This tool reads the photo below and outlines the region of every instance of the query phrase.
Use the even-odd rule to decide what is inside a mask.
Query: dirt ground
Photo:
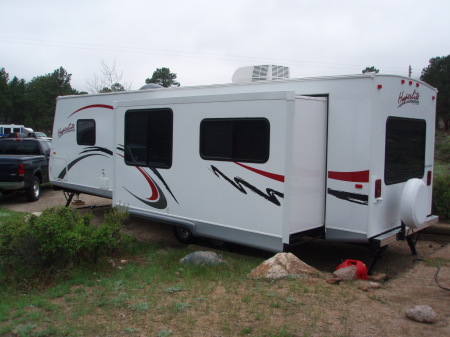
[[[347,309],[354,313],[354,318],[345,324],[352,324],[351,331],[357,331],[358,325],[363,332],[367,319],[367,313],[371,313],[373,319],[380,321],[378,331],[383,331],[385,336],[450,336],[450,292],[439,288],[435,281],[436,266],[422,261],[424,260],[441,261],[442,265],[438,276],[440,284],[446,288],[450,288],[450,226],[449,230],[438,235],[429,232],[420,236],[416,245],[419,259],[412,255],[406,242],[396,242],[390,245],[377,264],[374,272],[387,274],[388,280],[383,283],[381,289],[376,290],[371,296],[387,303],[383,311],[372,312],[367,302],[363,303],[353,302]],[[374,259],[365,247],[339,243],[333,243],[317,240],[294,248],[293,253],[306,263],[324,272],[331,272],[345,259],[361,260],[370,266]],[[41,199],[36,202],[27,202],[24,194],[18,192],[7,195],[0,195],[0,207],[16,211],[39,212],[48,207],[66,204],[66,200],[62,191],[53,191],[52,187],[47,186],[42,189]],[[131,217],[126,227],[126,231],[133,234],[139,241],[160,241],[175,247],[180,245],[173,237],[170,226]],[[413,306],[428,304],[436,311],[438,320],[432,324],[416,323],[405,318],[404,310]],[[71,205],[71,207],[83,207],[93,212],[97,219],[101,219],[103,213],[112,202],[107,199],[85,195],[81,195],[80,199],[84,201],[84,205]],[[223,249],[246,255],[254,255],[269,259],[273,254],[240,246],[228,245]],[[367,331],[359,336],[373,335]]]

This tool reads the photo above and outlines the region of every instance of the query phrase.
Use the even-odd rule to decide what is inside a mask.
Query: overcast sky
[[[289,65],[292,77],[302,77],[361,73],[366,66],[375,66],[383,73],[408,75],[408,65],[412,66],[412,76],[418,78],[431,57],[450,55],[450,0],[324,0],[318,1],[308,0],[166,0],[162,1],[144,0],[69,0],[0,0],[0,64],[10,75],[30,81],[33,77],[48,74],[62,66],[72,75],[72,88],[87,91],[86,81],[92,81],[95,74],[100,74],[101,60],[123,73],[122,81],[131,84],[131,89],[139,89],[156,68],[167,67],[176,74],[181,85],[229,83],[235,70],[243,66],[262,64]]]

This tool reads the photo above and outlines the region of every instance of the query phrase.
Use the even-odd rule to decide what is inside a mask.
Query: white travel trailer
[[[438,219],[431,215],[436,90],[422,82],[399,76],[369,74],[363,75],[282,80],[207,86],[148,90],[110,94],[60,97],[56,109],[50,165],[51,183],[65,191],[86,193],[112,198],[113,205],[126,207],[131,214],[173,225],[177,239],[187,242],[194,236],[205,237],[233,242],[272,251],[281,251],[301,237],[320,235],[329,240],[374,244],[381,247],[405,232],[405,226],[417,232]]]

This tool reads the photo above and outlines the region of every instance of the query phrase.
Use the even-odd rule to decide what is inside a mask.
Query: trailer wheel
[[[31,186],[26,190],[26,196],[27,200],[33,202],[39,200],[41,192],[40,179],[36,176],[34,176],[33,179]]]
[[[194,237],[191,231],[188,229],[184,227],[178,226],[173,226],[173,232],[176,239],[180,242],[184,244],[189,244],[194,242]]]

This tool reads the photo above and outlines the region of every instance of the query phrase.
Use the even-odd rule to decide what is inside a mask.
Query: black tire
[[[174,227],[173,225],[173,232],[176,239],[180,242],[184,244],[189,244],[193,243],[195,239],[191,231],[188,229],[184,227],[175,225]]]
[[[39,200],[41,193],[40,179],[34,175],[31,186],[26,190],[26,197],[28,201],[33,202]]]

